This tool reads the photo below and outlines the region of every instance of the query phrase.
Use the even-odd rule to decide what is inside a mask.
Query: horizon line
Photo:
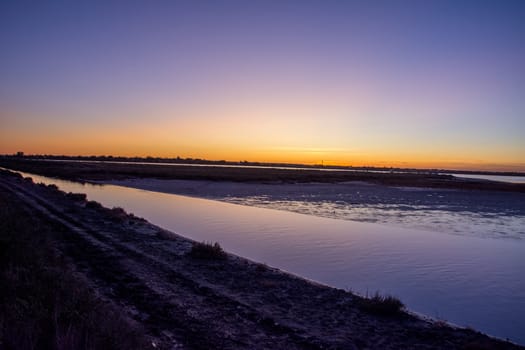
[[[168,161],[172,164],[177,164],[177,162],[192,162],[196,164],[213,165],[225,165],[273,167],[278,166],[297,168],[304,167],[315,169],[336,169],[379,170],[392,170],[415,171],[460,173],[471,174],[488,174],[514,176],[525,176],[525,171],[507,170],[469,170],[458,168],[428,167],[405,167],[401,166],[361,165],[328,164],[318,163],[309,164],[305,163],[258,161],[241,160],[237,161],[222,159],[218,160],[201,158],[186,157],[174,156],[176,157],[146,156],[97,155],[76,155],[54,154],[24,154],[24,152],[17,152],[13,154],[0,154],[0,157],[15,158],[24,158],[28,159],[35,158],[61,158],[65,160],[96,161],[98,157],[104,159],[99,161],[109,161],[118,162],[122,160],[142,161],[155,160],[153,163],[158,163],[158,161]]]

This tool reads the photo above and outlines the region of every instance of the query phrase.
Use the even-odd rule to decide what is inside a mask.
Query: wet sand
[[[518,346],[488,337],[473,330],[453,328],[443,323],[426,321],[404,312],[387,315],[370,308],[364,299],[349,292],[320,285],[231,254],[224,260],[196,259],[188,255],[194,242],[184,237],[165,230],[121,210],[104,208],[79,196],[67,195],[50,186],[36,185],[19,177],[1,174],[0,186],[11,192],[43,223],[65,232],[69,238],[59,246],[80,273],[84,274],[98,293],[121,307],[122,312],[142,324],[159,347],[189,349],[264,349],[268,348],[315,349],[518,349]]]

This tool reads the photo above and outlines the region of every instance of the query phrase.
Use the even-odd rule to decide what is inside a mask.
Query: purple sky
[[[164,1],[3,1],[0,6],[0,154],[24,150],[29,153],[153,155],[272,161],[326,162],[360,164],[517,169],[525,170],[525,1]]]

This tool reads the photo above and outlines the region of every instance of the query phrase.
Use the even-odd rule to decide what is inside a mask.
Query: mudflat
[[[415,173],[355,171],[346,171],[323,169],[288,169],[269,167],[236,167],[204,165],[160,164],[147,164],[127,162],[54,161],[22,158],[0,158],[0,166],[16,170],[75,181],[103,181],[139,178],[222,181],[237,182],[276,183],[335,183],[360,181],[391,186],[437,188],[515,192],[525,192],[525,184],[471,179],[458,179],[451,175],[439,174],[429,172]]]
[[[66,194],[53,186],[37,185],[30,180],[9,172],[1,172],[0,177],[0,194],[9,196],[11,203],[20,207],[43,226],[51,228],[56,247],[79,274],[83,275],[97,295],[118,307],[120,313],[143,327],[152,347],[171,349],[268,349],[518,349],[522,347],[478,333],[474,330],[454,328],[444,323],[424,320],[405,312],[396,301],[381,297],[369,300],[346,291],[317,284],[264,265],[227,253],[203,255],[195,253],[196,242],[158,227],[119,208],[109,209],[90,201],[80,194]]]

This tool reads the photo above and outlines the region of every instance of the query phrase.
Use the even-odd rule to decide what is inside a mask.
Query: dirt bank
[[[369,302],[348,292],[318,285],[230,254],[226,258],[210,259],[197,258],[189,253],[194,241],[166,231],[143,220],[127,214],[122,209],[108,209],[87,200],[81,195],[67,195],[51,186],[35,185],[30,181],[2,172],[0,176],[0,187],[14,198],[13,203],[25,207],[41,224],[61,232],[58,248],[74,267],[102,297],[118,307],[122,314],[138,322],[146,331],[157,347],[189,349],[459,349],[517,349],[521,347],[485,336],[472,330],[451,328],[441,323],[431,323],[396,310],[388,301]]]

